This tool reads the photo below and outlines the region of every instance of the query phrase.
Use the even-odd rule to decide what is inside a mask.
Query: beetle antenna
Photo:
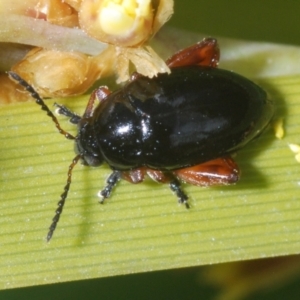
[[[62,134],[68,139],[74,140],[75,138],[74,136],[67,132],[62,129],[56,117],[55,116],[44,102],[35,89],[15,72],[9,71],[8,74],[11,78],[15,80],[27,90],[36,101],[37,104],[41,106],[41,109],[45,111],[49,117],[51,117],[57,128],[60,134]]]
[[[72,171],[75,166],[81,157],[81,156],[79,153],[73,160],[68,169],[67,178],[67,183],[64,188],[64,192],[61,194],[61,198],[59,202],[58,203],[58,207],[55,212],[55,216],[53,217],[52,222],[49,228],[49,231],[47,235],[47,242],[49,242],[52,237],[59,220],[63,210],[65,202],[67,198],[68,193],[70,188],[72,176]]]

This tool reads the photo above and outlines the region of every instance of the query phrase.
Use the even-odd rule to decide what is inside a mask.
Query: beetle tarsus
[[[170,189],[175,193],[178,198],[179,203],[184,204],[186,204],[185,205],[187,209],[191,207],[189,206],[188,201],[188,197],[183,191],[180,186],[180,182],[176,179],[170,182]]]
[[[80,122],[81,118],[80,116],[73,112],[71,110],[64,106],[56,103],[54,103],[54,107],[55,105],[57,108],[56,112],[61,115],[63,115],[70,118],[70,122],[73,124],[78,124]]]
[[[103,203],[106,198],[109,198],[113,188],[117,183],[120,180],[121,176],[121,172],[116,170],[113,171],[113,172],[108,178],[106,182],[107,182],[107,186],[97,194],[101,198],[99,202],[100,204],[104,204]]]

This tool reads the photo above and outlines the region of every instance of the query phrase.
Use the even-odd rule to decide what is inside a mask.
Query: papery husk
[[[0,94],[0,105],[8,104],[12,103],[21,102],[31,101],[33,100],[30,94],[29,94],[22,89],[18,83],[12,81],[7,75],[3,73],[4,74],[0,74],[0,87],[1,85]]]
[[[133,48],[116,48],[116,54],[117,64],[116,62],[117,83],[120,83],[128,80],[130,75],[130,61],[135,67],[137,72],[147,77],[151,78],[157,75],[157,73],[171,73],[169,68],[164,61],[149,45],[145,47]]]
[[[46,50],[39,48],[35,48],[27,54],[25,58],[16,65],[12,67],[12,71],[17,73],[29,83],[34,86],[41,96],[46,97],[62,97],[84,93],[102,74],[101,66],[93,63],[93,57],[91,57],[81,53],[69,52],[64,52],[53,50]]]
[[[78,27],[79,25],[78,16],[78,12],[72,7],[66,3],[63,2],[59,0],[50,0],[49,3],[47,15],[47,21],[48,21],[53,24],[60,25],[68,27]]]
[[[72,7],[77,11],[81,8],[80,7],[82,0],[64,0],[64,2],[68,4]]]
[[[152,36],[156,34],[159,29],[170,19],[174,12],[174,1],[172,0],[163,0],[165,1],[160,1],[158,6],[157,9],[153,24],[152,32]]]
[[[76,10],[71,6],[63,1],[59,0],[33,0],[21,1],[15,0],[11,1],[5,0],[0,1],[0,14],[7,14],[7,7],[9,7],[9,14],[16,14],[22,16],[26,16],[31,17],[35,19],[42,19],[54,24],[60,25],[68,27],[74,27],[78,26],[78,15]]]

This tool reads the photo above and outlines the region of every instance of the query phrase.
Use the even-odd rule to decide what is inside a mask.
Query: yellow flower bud
[[[86,33],[100,41],[124,47],[136,46],[140,45],[148,39],[157,29],[157,24],[162,25],[161,18],[163,13],[165,21],[168,20],[173,11],[173,1],[169,0],[154,1],[148,0],[83,0],[79,12],[79,20],[81,27]],[[166,3],[168,8],[169,14],[166,12],[164,3]],[[159,22],[154,21],[158,14]],[[152,5],[155,1],[156,6]]]

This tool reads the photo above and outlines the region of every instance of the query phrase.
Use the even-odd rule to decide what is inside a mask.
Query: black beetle
[[[67,184],[63,193],[48,233],[46,240],[50,240],[58,222],[70,187],[72,169],[80,158],[88,166],[98,166],[105,162],[114,170],[107,180],[107,186],[98,194],[103,200],[108,197],[117,181],[122,178],[132,183],[142,182],[146,174],[156,181],[170,184],[170,188],[175,192],[180,202],[188,207],[187,196],[181,189],[179,180],[201,186],[205,186],[235,183],[239,178],[239,169],[229,154],[236,151],[262,132],[271,120],[273,113],[273,103],[267,99],[265,91],[249,80],[235,73],[216,68],[219,58],[219,49],[215,39],[208,38],[199,43],[181,51],[170,58],[167,63],[171,70],[171,74],[160,74],[151,79],[136,73],[133,74],[130,82],[120,89],[112,93],[105,87],[101,87],[93,92],[83,116],[78,116],[65,107],[57,104],[59,113],[71,118],[71,122],[78,124],[78,134],[75,138],[61,128],[56,118],[33,88],[15,73],[9,72],[10,76],[24,86],[53,120],[60,133],[64,134],[66,138],[75,140],[75,150],[77,154],[69,168]],[[96,99],[101,102],[94,110]]]

